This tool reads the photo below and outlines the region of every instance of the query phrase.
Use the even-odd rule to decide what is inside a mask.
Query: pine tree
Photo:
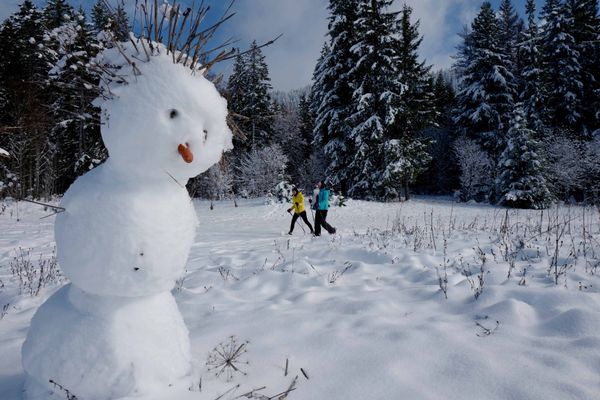
[[[68,4],[66,0],[48,0],[46,5],[43,10],[44,17],[44,21],[46,29],[51,30],[60,26],[64,23],[72,19],[74,14],[74,11],[72,6]]]
[[[13,93],[9,86],[12,79],[12,71],[18,60],[18,55],[15,51],[15,46],[16,30],[12,18],[7,18],[0,26],[0,52],[3,56],[0,59],[0,147],[11,152],[10,144],[14,143],[16,147],[20,147],[18,142],[24,138],[15,131],[15,115],[13,111],[12,98]],[[20,175],[17,170],[19,167],[19,162],[14,162],[16,158],[13,154],[9,159],[0,161],[0,181],[5,183],[0,185],[0,195],[5,196],[11,196],[17,198],[21,196],[20,185],[19,179]]]
[[[96,32],[100,32],[106,29],[110,26],[110,11],[106,5],[105,0],[97,0],[92,9],[92,19]]]
[[[566,4],[573,16],[573,24],[571,29],[578,53],[581,70],[581,80],[583,84],[581,102],[582,124],[581,130],[582,138],[591,139],[592,132],[600,128],[600,114],[596,115],[600,109],[600,20],[598,16],[598,0],[567,0]]]
[[[397,183],[402,178],[398,168],[392,169],[385,175],[385,166],[393,164],[398,165],[403,162],[398,151],[390,151],[400,147],[397,140],[388,143],[390,133],[396,122],[397,115],[401,112],[396,105],[400,103],[400,97],[404,89],[399,77],[396,46],[396,15],[388,10],[393,0],[360,0],[358,7],[358,18],[355,25],[358,40],[352,50],[357,60],[355,67],[350,72],[355,88],[353,99],[355,110],[351,118],[353,129],[350,135],[356,153],[349,165],[351,183],[349,195],[359,198],[391,198],[398,197],[397,189],[401,186]]]
[[[544,128],[543,121],[544,112],[541,61],[542,53],[539,31],[535,18],[536,7],[535,0],[527,0],[526,6],[527,20],[527,27],[520,35],[518,47],[519,56],[522,61],[522,68],[520,69],[521,83],[519,91],[519,97],[522,104],[524,113],[532,128],[539,137]]]
[[[443,72],[439,71],[435,76],[433,87],[433,104],[435,111],[436,119],[435,124],[439,127],[450,127],[452,124],[452,119],[451,117],[452,109],[456,100],[456,94],[453,85],[445,77]]]
[[[123,2],[119,2],[116,7],[114,14],[110,16],[110,30],[115,36],[118,41],[124,42],[129,40],[129,33],[130,29],[129,24],[129,19]]]
[[[517,43],[520,32],[522,28],[522,22],[518,16],[511,0],[502,0],[499,9],[498,28],[499,26],[499,42],[502,48],[502,51],[506,58],[507,67],[511,73],[515,74],[518,68],[519,60],[517,49]]]
[[[299,143],[297,151],[300,155],[300,160],[307,161],[312,153],[314,135],[313,137],[314,125],[314,117],[310,109],[310,102],[309,95],[305,94],[301,96],[298,108],[299,134]]]
[[[312,176],[310,159],[315,149],[312,144],[313,140],[314,119],[310,110],[310,104],[308,88],[287,93],[276,92],[273,96],[277,111],[274,120],[273,128],[274,134],[273,142],[279,145],[288,159],[288,172],[291,183],[301,188],[311,188],[316,183],[308,179]],[[322,179],[321,175],[318,179]]]
[[[498,167],[500,171],[499,176],[499,185],[501,198],[500,202],[508,207],[541,209],[547,208],[550,204],[552,198],[547,186],[542,170],[542,159],[539,152],[539,145],[534,136],[534,132],[528,128],[524,112],[518,106],[515,110],[507,136],[507,145],[501,156]]]
[[[251,46],[249,52],[236,58],[233,70],[228,83],[227,90],[229,97],[229,110],[236,115],[235,121],[245,137],[235,140],[238,147],[237,151],[242,153],[257,147],[269,145],[272,139],[272,127],[274,111],[269,93],[271,89],[269,73],[265,58],[255,40]]]
[[[425,166],[430,160],[427,150],[431,142],[420,135],[422,130],[426,127],[435,125],[439,113],[434,106],[434,86],[430,71],[431,67],[419,61],[418,50],[422,42],[422,38],[419,33],[420,21],[411,23],[412,9],[405,4],[397,21],[398,37],[396,48],[396,56],[397,73],[402,82],[401,93],[395,106],[398,110],[389,137],[397,140],[392,144],[388,144],[388,160],[384,174],[390,181],[389,186],[398,187],[398,180],[404,189],[405,198],[409,199],[409,186],[423,170]],[[389,188],[388,192],[393,196],[398,196],[398,190]]]
[[[267,146],[271,143],[273,110],[269,92],[271,88],[269,73],[265,57],[255,41],[253,41],[246,59],[246,80],[247,84],[246,101],[244,115],[250,118],[249,124],[250,124],[251,143],[253,148],[257,146]]]
[[[97,33],[102,31],[110,33],[116,40],[121,42],[128,41],[130,29],[129,22],[129,18],[126,12],[124,2],[121,0],[117,3],[116,7],[112,8],[107,5],[106,0],[97,0],[92,9],[92,20],[95,32]]]
[[[54,30],[51,36],[56,42],[56,49],[61,59],[57,66],[51,72],[54,99],[52,106],[55,122],[50,136],[57,147],[57,157],[56,164],[59,177],[55,188],[60,192],[65,191],[78,176],[102,162],[106,158],[107,154],[100,136],[99,111],[92,103],[99,96],[98,83],[100,78],[97,72],[89,68],[90,61],[98,53],[100,46],[93,31],[87,23],[83,9],[73,15],[73,20]]]
[[[18,196],[30,195],[36,197],[50,194],[53,190],[54,172],[51,167],[54,153],[53,145],[48,139],[47,132],[51,123],[51,115],[46,106],[48,102],[47,72],[52,61],[52,53],[45,43],[44,16],[30,0],[26,0],[20,6],[18,12],[5,21],[0,36],[0,50],[2,50],[2,69],[0,86],[5,88],[5,100],[0,106],[1,122],[10,128],[0,134],[0,147],[7,149],[12,155],[9,168],[18,176],[20,183],[20,193],[14,193]]]
[[[358,0],[330,0],[328,8],[329,12],[329,20],[328,29],[329,43],[324,46],[313,76],[313,92],[311,108],[315,117],[315,144],[323,149],[327,165],[326,172],[327,178],[331,184],[339,188],[345,193],[350,185],[349,171],[347,167],[354,155],[353,144],[350,139],[352,127],[350,117],[353,112],[353,93],[354,85],[353,78],[350,73],[356,63],[356,55],[350,50],[357,43],[355,22],[357,18]]]
[[[423,39],[419,33],[420,20],[411,24],[412,9],[404,4],[398,23],[399,38],[397,42],[397,71],[402,80],[403,88],[402,95],[399,99],[399,114],[396,118],[397,129],[401,130],[400,135],[405,134],[413,137],[426,126],[433,124],[437,116],[436,109],[430,106],[434,99],[433,90],[430,73],[431,67],[426,65],[424,61],[419,61],[418,51]]]
[[[580,132],[582,124],[582,96],[583,84],[581,80],[582,69],[579,61],[580,55],[576,45],[572,30],[574,25],[572,10],[569,4],[564,4],[559,0],[546,0],[541,17],[546,21],[542,31],[543,56],[542,60],[543,72],[543,79],[545,95],[544,102],[547,108],[545,115],[545,121],[548,126]]]
[[[12,75],[18,70],[19,55],[16,51],[16,35],[17,31],[14,22],[13,18],[7,18],[0,26],[0,51],[3,56],[0,59],[0,87],[2,91],[2,101],[0,101],[0,126],[5,125],[9,126],[12,116],[9,111],[9,83],[12,79]]]
[[[515,78],[510,69],[510,65],[507,61],[508,57],[500,44],[498,21],[489,2],[484,2],[479,13],[472,24],[472,31],[466,36],[463,50],[460,55],[459,64],[461,73],[455,122],[468,135],[478,140],[483,147],[496,162],[504,145],[504,137],[508,127],[509,113],[515,102],[516,91]]]
[[[245,111],[245,95],[247,92],[247,84],[244,58],[239,54],[235,59],[232,72],[228,80],[226,91],[227,92],[228,108],[232,116],[232,118],[236,126],[243,135],[238,134],[233,136],[234,152],[239,155],[249,150],[250,146],[250,142],[247,137],[248,127],[248,120],[243,114]]]
[[[330,54],[331,50],[327,42],[325,42],[322,47],[321,52],[316,64],[313,72],[312,83],[310,93],[310,106],[311,112],[315,118],[315,125],[313,135],[315,139],[315,144],[319,144],[322,145],[327,135],[327,124],[317,124],[316,118],[324,98],[331,88],[332,84],[326,73],[325,73],[329,66],[326,62],[331,60]]]
[[[436,118],[433,124],[423,130],[421,135],[430,139],[432,143],[427,150],[431,160],[426,169],[416,182],[415,186],[420,192],[432,194],[445,194],[452,193],[459,186],[458,177],[460,173],[453,151],[448,150],[452,148],[455,138],[455,128],[453,124],[452,113],[455,101],[454,87],[451,81],[451,76],[444,72],[440,71],[430,77],[433,94],[433,98],[430,105],[435,111]]]

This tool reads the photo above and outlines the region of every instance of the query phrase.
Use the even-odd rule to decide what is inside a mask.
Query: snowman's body
[[[31,399],[65,398],[63,387],[79,398],[90,400],[105,400],[147,393],[179,382],[190,373],[191,359],[188,332],[171,292],[176,279],[183,274],[197,225],[196,213],[184,185],[188,179],[204,171],[219,160],[223,151],[231,148],[231,133],[226,123],[227,105],[212,84],[199,75],[192,75],[189,69],[173,63],[160,44],[154,44],[160,51],[148,63],[139,65],[142,75],[135,75],[135,83],[111,87],[115,97],[102,104],[104,121],[102,135],[110,156],[105,163],[78,179],[68,190],[60,204],[67,210],[56,217],[55,231],[58,263],[71,282],[52,296],[36,313],[22,351],[23,365],[27,375],[25,398]],[[106,51],[104,55],[112,65],[121,55],[115,49]],[[123,44],[125,51],[136,51],[129,45]]]
[[[28,376],[25,393],[27,399],[65,399],[65,393],[53,385],[50,380],[66,388],[78,398],[93,400],[116,399],[124,396],[148,393],[185,379],[190,369],[190,346],[187,329],[170,292],[164,292],[157,295],[134,298],[124,298],[89,295],[71,284],[61,289],[42,305],[32,321],[29,335],[23,349],[23,364]]]
[[[168,291],[172,288],[175,280],[182,274],[194,236],[197,223],[196,214],[186,189],[180,186],[167,175],[163,174],[153,181],[135,181],[119,175],[111,168],[110,159],[106,163],[80,178],[65,195],[61,204],[67,211],[57,216],[55,234],[57,243],[66,244],[58,248],[58,262],[74,285],[92,294],[111,296],[143,296]]]

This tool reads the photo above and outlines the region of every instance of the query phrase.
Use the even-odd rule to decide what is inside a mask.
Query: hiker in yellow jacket
[[[310,230],[311,234],[313,234],[313,228],[308,219],[307,216],[304,205],[304,198],[302,193],[295,187],[292,190],[293,199],[292,200],[293,206],[287,210],[289,214],[293,210],[294,212],[291,223],[290,230],[288,234],[292,235],[294,228],[296,222],[299,217],[301,217]]]

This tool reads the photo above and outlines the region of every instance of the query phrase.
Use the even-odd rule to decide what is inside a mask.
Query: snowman
[[[144,395],[184,381],[190,375],[191,355],[188,331],[171,292],[175,282],[183,273],[195,233],[197,218],[185,186],[187,180],[206,170],[220,159],[223,152],[231,148],[231,133],[226,123],[227,109],[226,102],[211,83],[198,70],[174,61],[175,57],[160,43],[142,43],[137,39],[103,51],[99,57],[104,65],[110,65],[118,78],[107,84],[107,96],[100,101],[103,122],[102,136],[109,153],[108,161],[78,179],[67,191],[61,203],[66,211],[56,216],[55,231],[58,262],[70,282],[48,299],[35,314],[21,353],[26,374],[25,399],[64,399],[66,391],[84,400],[101,400]],[[140,47],[152,49],[146,60]]]

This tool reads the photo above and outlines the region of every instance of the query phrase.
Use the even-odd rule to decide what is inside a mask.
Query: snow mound
[[[482,311],[485,315],[492,315],[497,319],[504,321],[509,321],[512,323],[520,325],[527,325],[535,323],[538,319],[536,311],[532,306],[524,302],[513,299],[508,299],[496,303],[488,307],[483,308]]]
[[[597,336],[600,331],[600,321],[597,317],[596,313],[591,312],[577,308],[572,308],[557,315],[549,319],[540,325],[541,332],[549,336],[559,336],[580,338],[590,336]]]
[[[35,390],[53,390],[50,379],[85,399],[97,399],[116,398],[137,392],[142,388],[146,391],[152,391],[176,382],[189,373],[190,359],[190,346],[187,329],[171,294],[167,292],[156,296],[134,299],[91,296],[68,284],[60,290],[41,306],[32,321],[28,337],[23,347],[23,365],[30,379],[28,398],[35,399]],[[108,388],[105,382],[112,382]]]

